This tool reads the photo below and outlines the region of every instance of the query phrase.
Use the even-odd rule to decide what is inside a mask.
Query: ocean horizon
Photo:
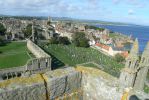
[[[119,25],[121,26],[115,25],[97,25],[95,26],[100,27],[108,29],[112,31],[117,32],[130,36],[131,34],[132,38],[136,39],[134,38],[138,38],[139,44],[139,51],[142,53],[143,52],[146,45],[149,40],[149,26],[145,26],[133,25],[127,25],[129,26],[123,25],[125,26]]]

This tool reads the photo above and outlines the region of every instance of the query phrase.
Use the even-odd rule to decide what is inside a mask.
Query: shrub
[[[122,55],[118,54],[115,55],[115,60],[118,62],[123,62],[125,59]]]
[[[67,45],[71,43],[70,42],[68,38],[66,37],[59,37],[58,41],[60,45],[61,44]]]
[[[6,29],[2,23],[0,23],[0,35],[5,35]]]
[[[85,37],[85,33],[83,32],[76,32],[73,36],[73,43],[78,47],[89,47],[88,39]]]

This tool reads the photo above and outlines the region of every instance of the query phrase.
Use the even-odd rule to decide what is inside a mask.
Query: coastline
[[[140,26],[136,25],[122,26],[118,25],[120,26],[115,25],[117,26],[113,25],[96,25],[96,27],[99,27],[108,29],[113,31],[116,32],[120,33],[126,36],[132,35],[132,39],[138,38],[139,42],[140,51],[141,53],[144,49],[146,44],[149,40],[149,33],[148,35],[149,31],[149,26]]]

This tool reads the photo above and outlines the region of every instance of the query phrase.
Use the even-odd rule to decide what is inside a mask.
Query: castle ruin
[[[0,100],[57,100],[55,99],[63,100],[67,99],[68,100],[92,100],[90,99],[99,100],[120,100],[123,94],[123,89],[126,88],[131,87],[136,91],[142,91],[143,89],[149,67],[149,52],[148,54],[149,48],[149,42],[147,45],[140,59],[139,54],[139,49],[138,40],[136,39],[128,57],[126,60],[126,64],[124,69],[122,71],[119,79],[108,74],[100,70],[79,66],[75,68],[67,67],[69,68],[63,68],[52,71],[51,70],[51,62],[52,58],[46,53],[37,45],[31,40],[27,40],[27,47],[32,53],[36,58],[29,60],[27,64],[24,66],[10,69],[6,69],[0,70],[0,74],[1,78],[0,83]],[[149,99],[149,96],[145,94],[139,94],[139,98],[141,98],[141,100],[145,100]],[[21,77],[14,77],[9,79],[8,77],[12,75],[13,76],[14,74]],[[7,77],[4,81],[3,78],[5,76]],[[131,96],[129,94],[128,98]],[[34,35],[34,30],[33,33],[33,37]]]
[[[129,55],[126,60],[125,68],[123,68],[120,76],[120,85],[125,88],[130,87],[131,87],[136,90],[141,91],[144,89],[144,85],[146,81],[147,74],[149,70],[149,42],[148,42],[144,51],[141,56],[140,58],[139,53],[139,47],[138,40],[136,39],[132,48]]]

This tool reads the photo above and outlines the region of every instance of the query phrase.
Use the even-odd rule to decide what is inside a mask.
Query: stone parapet
[[[29,77],[21,77],[3,81],[4,82],[0,82],[0,100],[53,100],[57,99],[76,98],[76,100],[82,100],[82,94],[81,96],[82,91],[81,86],[81,73],[77,71],[73,68],[63,68],[65,69],[60,69],[53,71],[49,71],[44,74],[36,74]]]

